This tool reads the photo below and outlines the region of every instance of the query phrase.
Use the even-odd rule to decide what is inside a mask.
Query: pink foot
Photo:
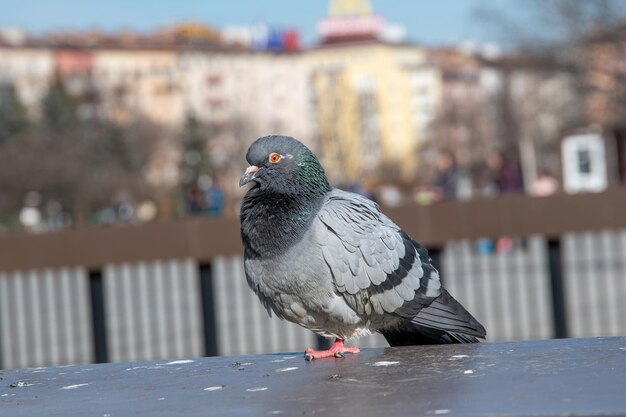
[[[344,353],[350,353],[355,354],[360,352],[360,348],[353,346],[348,347],[344,346],[344,340],[337,338],[331,347],[327,350],[315,350],[310,348],[306,349],[304,355],[306,360],[310,360],[330,357],[344,357]]]

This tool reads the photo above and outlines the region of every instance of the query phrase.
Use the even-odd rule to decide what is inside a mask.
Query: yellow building
[[[394,169],[406,180],[411,180],[416,168],[416,152],[421,141],[427,139],[428,126],[436,114],[441,90],[440,78],[435,68],[429,65],[426,50],[418,45],[383,41],[380,32],[384,26],[384,19],[367,13],[369,7],[363,2],[331,2],[331,17],[319,24],[323,39],[322,44],[306,52],[310,74],[316,133],[320,143],[322,159],[332,179],[337,182],[351,182],[364,175],[380,178]]]

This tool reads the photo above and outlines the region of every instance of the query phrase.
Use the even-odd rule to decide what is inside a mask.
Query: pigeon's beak
[[[244,174],[241,178],[239,182],[240,187],[255,179],[255,175],[258,171],[259,169],[260,168],[254,165],[250,165],[246,170]]]

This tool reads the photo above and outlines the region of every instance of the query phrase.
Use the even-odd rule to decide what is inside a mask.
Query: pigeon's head
[[[255,182],[252,189],[271,193],[318,196],[323,195],[331,189],[330,188],[324,171],[317,157],[304,145],[294,138],[285,136],[272,135],[259,138],[249,147],[246,158],[250,165],[241,178],[239,183],[240,187],[250,182]]]

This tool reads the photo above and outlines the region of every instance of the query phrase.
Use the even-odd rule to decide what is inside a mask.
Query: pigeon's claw
[[[359,348],[355,346],[344,346],[344,340],[340,339],[336,339],[332,346],[327,350],[316,350],[309,348],[304,352],[305,361],[306,360],[310,361],[314,359],[318,359],[330,357],[343,358],[347,352],[348,353],[355,354],[360,352]]]

